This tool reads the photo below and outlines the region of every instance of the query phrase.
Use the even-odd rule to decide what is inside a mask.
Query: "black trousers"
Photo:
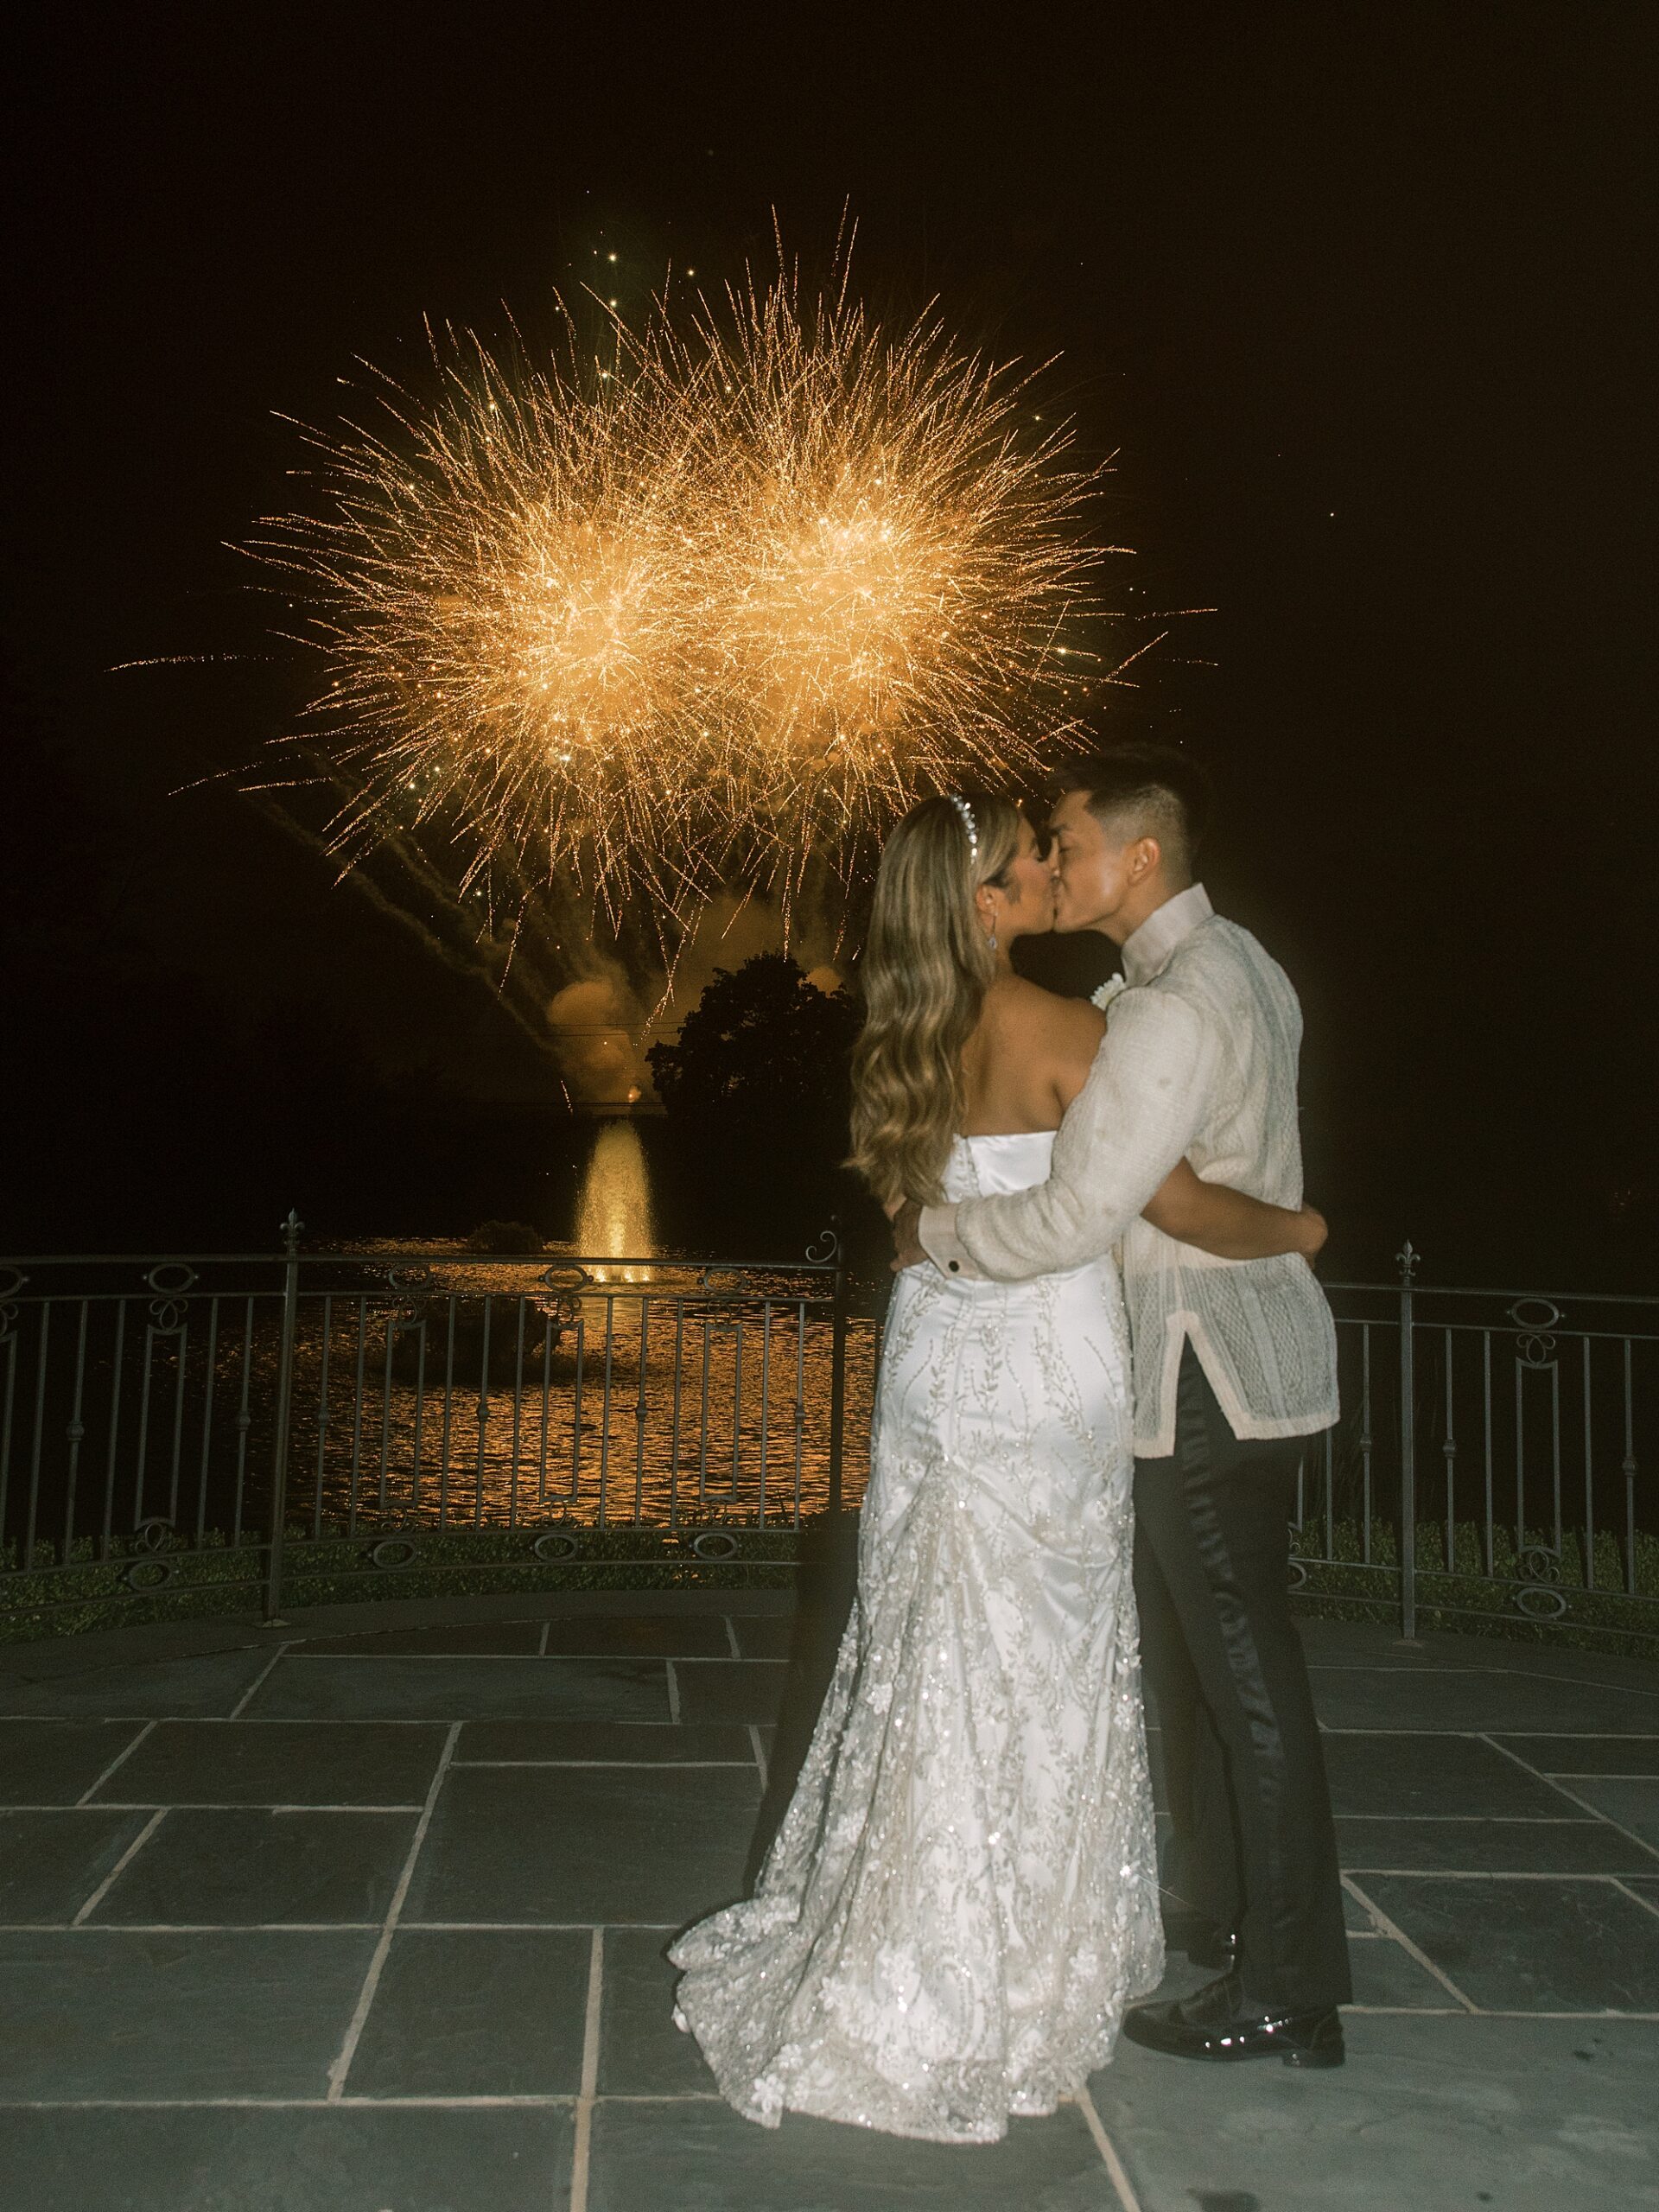
[[[1239,1935],[1238,1962],[1248,1999],[1268,2008],[1300,2012],[1347,2001],[1351,1994],[1333,1822],[1306,1662],[1287,1603],[1288,1525],[1303,1440],[1260,1442],[1236,1439],[1189,1342],[1181,1358],[1174,1455],[1136,1461],[1135,1576],[1145,1673],[1160,1726],[1163,1769],[1172,1822],[1162,1883],[1181,1902]]]

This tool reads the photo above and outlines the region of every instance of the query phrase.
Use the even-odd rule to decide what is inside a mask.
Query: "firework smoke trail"
[[[668,960],[715,893],[770,891],[789,909],[810,854],[846,874],[865,845],[922,792],[1022,774],[1068,740],[1091,658],[1077,638],[1103,551],[1080,542],[1080,512],[1100,473],[1067,465],[1065,432],[1039,437],[1024,422],[1029,382],[957,351],[936,320],[889,335],[849,298],[844,257],[831,291],[808,302],[781,259],[776,280],[735,290],[677,326],[661,302],[639,334],[615,324],[608,365],[581,358],[573,325],[546,363],[499,359],[474,337],[434,337],[435,397],[377,378],[379,420],[305,434],[317,457],[308,511],[270,520],[248,550],[281,570],[327,667],[300,744],[353,792],[329,828],[345,865],[394,834],[435,828],[457,851],[461,887],[518,906],[549,881],[575,887],[609,913],[648,909]]]

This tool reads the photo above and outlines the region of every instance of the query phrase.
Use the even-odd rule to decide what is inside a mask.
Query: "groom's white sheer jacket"
[[[1120,1242],[1135,1351],[1136,1454],[1164,1457],[1174,1450],[1176,1382],[1183,1344],[1189,1338],[1236,1434],[1257,1440],[1313,1433],[1338,1418],[1335,1336],[1330,1309],[1308,1264],[1295,1255],[1246,1262],[1223,1261],[1166,1237],[1140,1217],[1143,1207],[1183,1155],[1203,1177],[1289,1208],[1303,1203],[1296,1085],[1302,1016],[1290,981],[1250,933],[1215,914],[1202,885],[1192,886],[1155,912],[1122,947],[1126,988],[1112,1002],[1108,1036],[1056,1139],[1049,1180],[1027,1190],[925,1209],[920,1242],[937,1264],[950,1274],[1017,1281],[1070,1268],[1101,1255]]]

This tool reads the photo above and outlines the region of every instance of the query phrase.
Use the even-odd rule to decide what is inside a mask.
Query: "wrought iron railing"
[[[448,1587],[498,1588],[546,1569],[785,1565],[804,1520],[857,1503],[865,1479],[879,1326],[876,1302],[856,1306],[833,1233],[793,1265],[383,1249],[308,1254],[291,1216],[281,1253],[179,1258],[58,1257],[0,1263],[0,1627],[136,1614],[162,1593],[278,1614],[286,1591],[366,1594],[441,1567]],[[1649,1479],[1659,1416],[1659,1299],[1541,1295],[1426,1287],[1408,1245],[1397,1285],[1335,1284],[1344,1418],[1305,1453],[1297,1498],[1292,1579],[1323,1603],[1452,1626],[1516,1622],[1659,1634],[1659,1491]]]
[[[301,1224],[290,1215],[281,1255],[29,1259],[0,1265],[0,1601],[48,1614],[86,1604],[86,1568],[117,1597],[143,1598],[204,1567],[228,1602],[262,1601],[274,1618],[296,1568],[351,1582],[443,1558],[449,1574],[499,1575],[499,1559],[464,1560],[440,1541],[469,1530],[521,1533],[523,1558],[543,1567],[595,1556],[624,1565],[610,1532],[664,1531],[696,1560],[732,1560],[760,1534],[855,1503],[862,1487],[862,1455],[848,1465],[847,1437],[867,1433],[876,1325],[851,1313],[839,1239],[830,1230],[794,1265],[391,1249],[317,1254],[300,1250]]]
[[[1659,1425],[1659,1298],[1440,1287],[1419,1281],[1420,1256],[1406,1244],[1396,1285],[1327,1285],[1337,1321],[1344,1417],[1306,1453],[1298,1494],[1292,1577],[1325,1597],[1396,1610],[1403,1637],[1415,1637],[1421,1615],[1462,1627],[1510,1619],[1659,1635],[1659,1490],[1650,1478]]]

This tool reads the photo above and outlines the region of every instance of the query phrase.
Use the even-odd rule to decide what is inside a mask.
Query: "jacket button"
[[[959,1262],[953,1260],[948,1262],[949,1272],[959,1272]]]

